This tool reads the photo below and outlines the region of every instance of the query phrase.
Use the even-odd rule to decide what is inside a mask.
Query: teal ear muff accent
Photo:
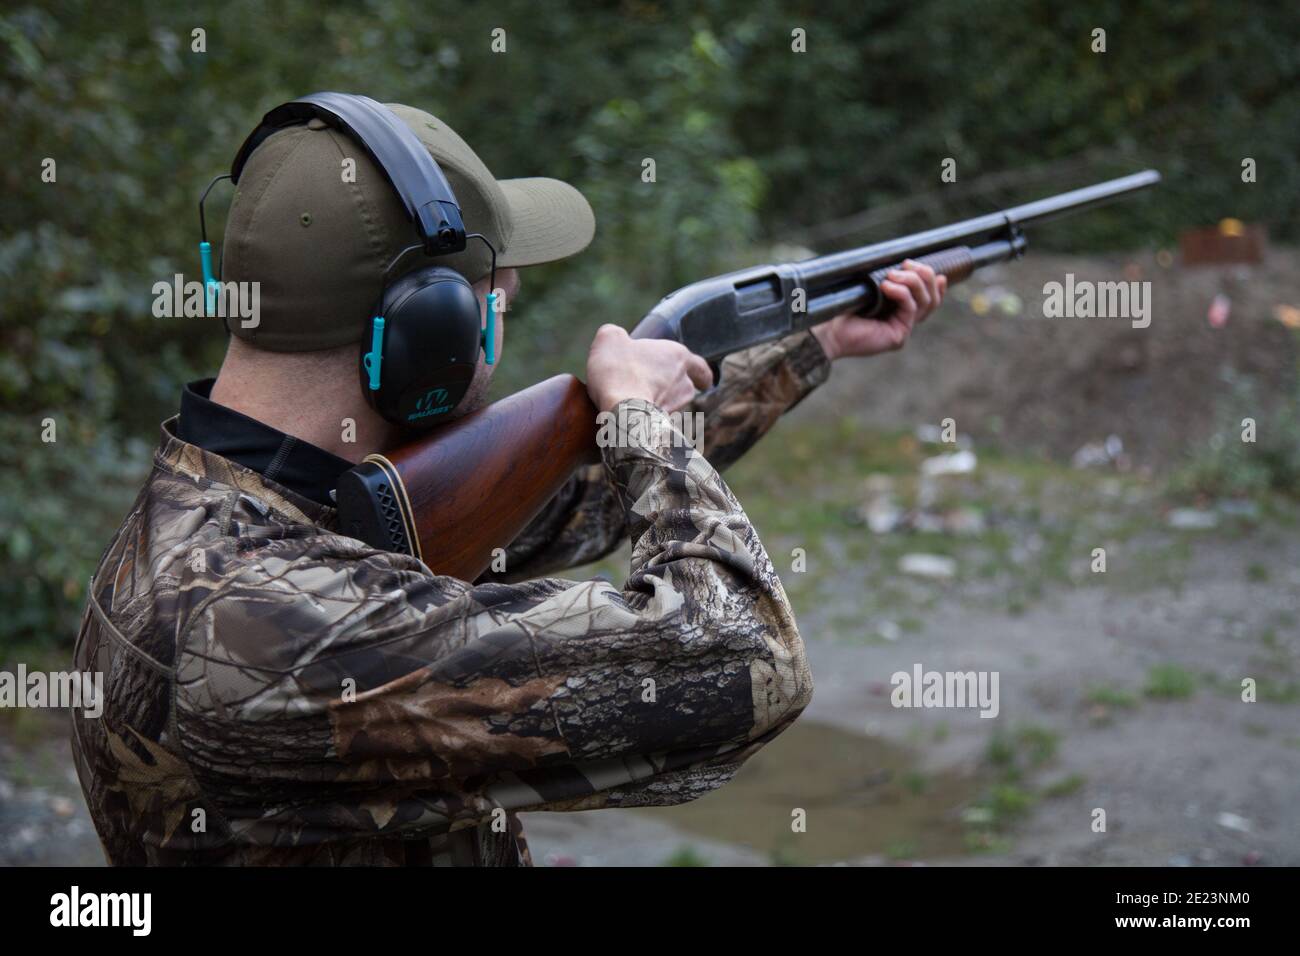
[[[222,174],[210,181],[199,201],[199,211],[201,240],[199,247],[205,295],[205,315],[210,317],[214,314],[216,294],[219,290],[219,282],[215,279],[212,267],[211,246],[207,239],[204,205],[208,195],[217,182],[230,178],[229,174]]]
[[[489,293],[486,297],[486,325],[483,337],[483,345],[486,365],[493,365],[495,361],[496,293]]]
[[[382,344],[385,321],[382,316],[375,316],[372,321],[372,346],[371,351],[363,355],[363,364],[369,376],[369,390],[378,391],[380,387],[382,364]]]
[[[205,294],[205,312],[207,316],[212,316],[215,308],[214,304],[217,287],[217,282],[213,276],[211,258],[211,247],[209,242],[203,240],[199,245],[201,264]]]

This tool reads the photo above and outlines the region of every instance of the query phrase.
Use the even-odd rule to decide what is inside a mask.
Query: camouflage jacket
[[[658,407],[632,399],[621,406],[631,427],[596,467],[578,474],[508,550],[509,575],[471,583],[433,574],[415,558],[375,550],[335,531],[335,513],[250,470],[174,437],[174,419],[164,424],[151,475],[98,567],[76,645],[77,669],[104,673],[105,699],[101,717],[73,716],[73,746],[80,780],[108,859],[115,864],[513,865],[530,862],[516,812],[676,804],[724,784],[744,760],[788,725],[809,701],[812,682],[788,600],[756,533],[713,465],[733,460],[827,375],[828,362],[808,333],[728,358],[720,386],[698,400],[705,417],[704,455],[682,444]],[[631,573],[623,585],[535,577],[543,571],[587,562],[631,539]]]

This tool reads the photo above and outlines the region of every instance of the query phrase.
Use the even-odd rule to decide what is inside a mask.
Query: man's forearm
[[[801,332],[781,340],[756,346],[728,357],[723,363],[719,386],[700,396],[683,413],[702,413],[702,452],[718,471],[737,460],[787,412],[828,377],[830,363],[813,334]],[[487,572],[482,580],[519,581],[598,560],[624,544],[627,533],[619,501],[601,465],[581,469],[507,550],[504,572]]]
[[[698,396],[687,411],[703,412],[703,454],[715,468],[721,471],[737,460],[774,426],[781,416],[796,405],[828,377],[831,363],[814,335],[805,331],[731,355],[722,364],[722,374],[716,388]]]

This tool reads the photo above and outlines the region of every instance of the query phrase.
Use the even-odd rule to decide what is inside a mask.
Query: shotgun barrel
[[[728,354],[805,329],[848,310],[876,318],[887,318],[892,306],[879,292],[879,284],[888,270],[908,258],[928,263],[955,284],[981,266],[1019,257],[1027,247],[1022,228],[1087,209],[1158,184],[1160,173],[1148,170],[978,217],[899,238],[792,263],[752,267],[694,283],[665,296],[632,332],[633,336],[677,340],[715,365]]]

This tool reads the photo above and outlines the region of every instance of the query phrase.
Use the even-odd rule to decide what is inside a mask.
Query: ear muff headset
[[[487,295],[486,328],[481,324],[479,305],[468,280],[450,268],[430,265],[409,272],[392,282],[387,281],[394,267],[409,253],[418,250],[431,257],[463,251],[471,237],[486,243],[492,255],[491,288],[495,288],[496,251],[481,233],[466,234],[458,203],[445,175],[422,142],[392,111],[366,96],[326,92],[306,96],[270,110],[239,149],[229,173],[210,182],[200,201],[201,257],[210,313],[217,280],[213,278],[203,205],[211,186],[224,177],[236,184],[249,157],[257,146],[279,129],[318,119],[354,139],[383,172],[415,226],[418,242],[400,251],[384,272],[385,286],[365,325],[359,373],[362,391],[370,405],[390,422],[415,428],[435,425],[461,402],[473,378],[481,348],[487,364],[495,363],[496,295]]]

